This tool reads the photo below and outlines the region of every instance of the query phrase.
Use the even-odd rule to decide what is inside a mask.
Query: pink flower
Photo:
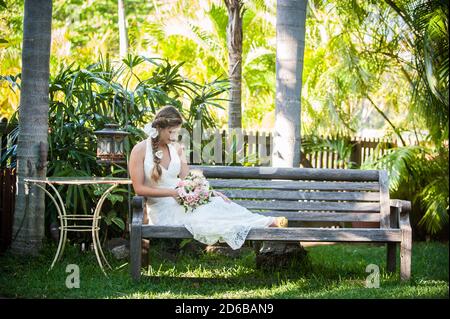
[[[209,183],[206,179],[201,171],[195,170],[191,170],[184,180],[179,180],[177,184],[177,189],[179,197],[178,196],[177,201],[184,207],[186,212],[191,211],[200,205],[208,203],[211,195]]]
[[[178,191],[178,195],[181,197],[185,197],[187,193],[186,192],[184,188],[178,188],[177,191]]]

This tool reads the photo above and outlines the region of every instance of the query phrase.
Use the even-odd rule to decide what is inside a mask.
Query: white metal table
[[[104,274],[106,275],[103,264],[103,261],[111,270],[111,267],[106,258],[103,252],[99,238],[99,221],[101,218],[100,214],[102,206],[109,193],[119,185],[130,184],[132,183],[130,179],[124,178],[98,177],[49,177],[44,179],[34,178],[24,178],[25,188],[25,194],[29,194],[29,185],[34,184],[45,192],[51,199],[56,206],[60,223],[60,233],[57,251],[50,267],[49,271],[53,268],[56,262],[59,261],[64,251],[65,244],[67,237],[67,232],[91,232],[92,236],[93,246],[97,260]],[[93,184],[107,184],[111,185],[101,196],[95,208],[94,214],[90,215],[82,214],[67,214],[63,200],[55,185],[91,185]],[[67,221],[88,221],[92,221],[92,225],[69,225]],[[53,190],[54,195],[45,188],[46,184]]]

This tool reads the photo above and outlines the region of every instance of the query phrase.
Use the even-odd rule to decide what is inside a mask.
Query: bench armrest
[[[404,213],[409,214],[411,210],[411,202],[406,200],[394,199],[390,199],[390,206],[400,208],[402,213]]]
[[[406,200],[395,199],[391,199],[390,202],[390,207],[396,210],[396,219],[398,220],[399,228],[406,231],[411,231],[411,227],[410,222],[409,215],[411,211],[411,202]]]
[[[132,200],[132,221],[131,226],[140,226],[143,224],[144,206],[144,197],[142,196],[134,196]]]

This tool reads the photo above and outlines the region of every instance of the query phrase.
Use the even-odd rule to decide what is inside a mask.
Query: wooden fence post
[[[354,142],[353,145],[354,145],[353,148],[351,158],[350,160],[355,163],[355,167],[358,168],[361,166],[361,157],[362,149],[361,138],[357,137]]]

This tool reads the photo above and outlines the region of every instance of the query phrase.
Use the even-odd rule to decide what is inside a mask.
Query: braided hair
[[[169,105],[166,105],[157,112],[154,119],[152,123],[152,127],[157,128],[159,132],[162,129],[182,125],[183,121],[181,113],[173,106]],[[151,179],[156,182],[158,182],[162,174],[162,169],[160,164],[162,160],[155,155],[159,144],[160,136],[158,133],[158,136],[154,138],[151,138],[153,157],[154,166],[151,172]]]

